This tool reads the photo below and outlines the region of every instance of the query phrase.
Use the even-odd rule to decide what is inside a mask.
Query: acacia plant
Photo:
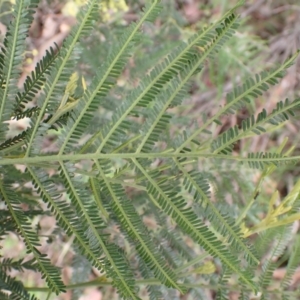
[[[22,271],[29,269],[40,273],[50,293],[62,294],[67,288],[61,278],[61,269],[41,249],[42,237],[38,228],[32,225],[34,217],[45,214],[55,217],[57,224],[51,236],[52,241],[59,241],[62,236],[72,237],[74,254],[88,262],[89,270],[93,267],[104,274],[92,284],[114,286],[122,299],[141,299],[139,286],[145,286],[150,299],[177,299],[180,294],[189,294],[194,299],[205,299],[205,289],[214,289],[220,299],[226,299],[230,291],[238,292],[243,300],[254,294],[259,295],[261,299],[292,296],[288,288],[299,259],[299,236],[291,232],[290,225],[299,218],[299,181],[280,203],[275,190],[264,218],[254,209],[264,178],[268,177],[280,164],[295,163],[299,158],[284,149],[284,144],[274,152],[240,154],[234,151],[234,145],[241,140],[270,132],[295,114],[299,108],[300,99],[280,101],[272,112],[263,110],[217,136],[214,133],[224,119],[233,115],[278,82],[296,59],[296,54],[280,65],[250,78],[227,95],[225,105],[218,105],[218,112],[212,115],[203,111],[192,125],[172,130],[178,119],[177,113],[189,95],[190,79],[218,55],[218,51],[238,28],[239,18],[236,11],[243,1],[215,22],[197,32],[185,42],[181,41],[167,56],[158,57],[156,65],[136,78],[138,85],[130,90],[125,89],[105,117],[101,113],[118,87],[117,80],[135,51],[135,47],[143,40],[143,23],[155,21],[162,8],[158,0],[148,0],[138,20],[130,24],[111,45],[91,83],[78,79],[76,67],[82,51],[80,41],[92,31],[94,22],[99,16],[99,0],[88,0],[78,16],[78,21],[61,47],[52,47],[27,78],[22,89],[17,90],[26,45],[25,41],[38,0],[16,0],[13,10],[13,17],[0,52],[0,196],[3,203],[0,211],[2,240],[12,231],[24,241],[29,259],[13,260],[2,257],[0,271],[1,299],[36,299],[20,281],[8,272],[12,269]],[[220,180],[227,178],[248,184],[251,178],[245,174],[252,168],[260,169],[261,178],[244,195],[248,203],[230,203],[225,199]],[[277,267],[278,259],[292,242],[286,275],[274,294],[272,272]],[[8,139],[9,120],[30,118],[28,129]],[[55,150],[45,151],[44,142],[55,133]]]

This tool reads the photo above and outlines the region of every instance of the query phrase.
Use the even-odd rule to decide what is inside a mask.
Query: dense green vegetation
[[[62,44],[51,47],[24,80],[23,88],[18,88],[26,57],[27,46],[25,41],[39,1],[17,0],[7,21],[11,20],[0,51],[0,207],[2,250],[0,269],[1,299],[42,299],[60,297],[68,290],[72,290],[73,299],[79,299],[81,289],[87,286],[101,287],[103,299],[113,299],[110,287],[118,292],[118,299],[179,299],[184,295],[193,299],[207,299],[208,292],[217,299],[231,299],[232,293],[245,300],[253,296],[263,299],[297,299],[299,293],[292,285],[292,277],[299,263],[299,236],[295,227],[300,217],[299,210],[300,180],[294,179],[285,193],[273,183],[285,174],[295,172],[299,159],[293,143],[281,133],[288,130],[283,126],[296,122],[300,106],[300,98],[295,97],[296,91],[276,100],[271,108],[266,98],[274,86],[278,86],[297,59],[298,49],[274,63],[267,56],[263,38],[254,38],[240,31],[253,28],[241,18],[243,1],[222,9],[213,21],[208,16],[201,21],[188,23],[179,12],[181,1],[176,1],[178,8],[168,1],[148,0],[142,8],[139,1],[129,1],[134,13],[134,21],[129,21],[126,15],[111,20],[104,5],[99,7],[99,0],[91,0],[79,8],[76,22]],[[24,253],[15,259],[6,256],[12,232],[24,246]],[[41,275],[44,287],[28,282],[28,270]],[[273,272],[283,265],[286,271],[279,284],[272,276]],[[63,280],[63,269],[72,264],[71,284]],[[266,59],[265,69],[260,60]],[[95,279],[87,280],[92,273]]]

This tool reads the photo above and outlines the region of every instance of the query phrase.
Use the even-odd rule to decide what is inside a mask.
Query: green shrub
[[[214,130],[222,125],[223,118],[234,114],[278,82],[295,60],[298,53],[279,66],[251,77],[227,95],[226,102],[214,116],[202,110],[192,126],[178,126],[178,112],[184,109],[183,101],[188,98],[191,78],[204,69],[206,61],[213,62],[218,56],[218,52],[238,28],[239,19],[235,11],[242,3],[229,11],[217,22],[192,35],[187,42],[178,42],[176,47],[140,78],[129,78],[138,82],[137,88],[119,90],[117,81],[137,46],[143,42],[144,37],[140,27],[146,22],[153,22],[161,10],[158,0],[148,1],[139,20],[130,24],[107,49],[106,57],[100,57],[102,62],[94,78],[87,85],[75,72],[82,50],[79,41],[89,35],[98,16],[98,0],[90,0],[78,15],[79,20],[60,49],[51,49],[27,78],[23,90],[17,90],[25,49],[25,40],[37,1],[18,0],[14,6],[13,17],[0,54],[0,141],[0,196],[5,205],[0,211],[2,240],[12,231],[23,240],[28,254],[32,257],[30,261],[2,258],[0,271],[1,297],[6,298],[6,291],[10,291],[15,299],[36,299],[27,292],[40,290],[27,288],[8,273],[12,269],[22,271],[27,269],[40,272],[48,287],[47,292],[59,294],[67,290],[89,285],[114,286],[122,299],[141,299],[139,286],[146,286],[150,299],[177,299],[180,294],[188,294],[194,299],[205,299],[205,289],[214,289],[220,299],[226,299],[229,292],[237,292],[242,300],[259,293],[261,298],[290,295],[289,286],[294,271],[299,262],[299,237],[291,231],[290,224],[299,218],[299,181],[285,198],[278,204],[278,191],[273,192],[265,218],[259,217],[256,203],[262,188],[263,180],[280,165],[297,162],[298,157],[291,157],[291,150],[284,152],[285,142],[273,152],[253,153],[243,156],[234,151],[234,145],[244,139],[270,132],[293,116],[299,108],[300,99],[280,101],[271,113],[263,110],[215,137]],[[61,271],[40,248],[43,237],[33,221],[42,214],[56,216],[57,226],[47,242],[60,241],[65,234],[73,239],[75,273],[80,271],[78,261],[85,265],[80,277],[83,282],[93,266],[104,275],[94,281],[65,286],[61,278]],[[276,291],[273,287],[272,272],[280,263],[279,258],[292,241],[286,275]],[[25,118],[29,121],[21,133],[12,133],[8,123]],[[260,170],[259,180],[254,184],[245,165]],[[233,182],[238,185],[246,203],[227,200],[238,198]],[[44,145],[51,135],[55,147],[49,152]]]

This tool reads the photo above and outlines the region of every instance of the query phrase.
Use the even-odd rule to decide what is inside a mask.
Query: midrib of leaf
[[[217,257],[236,274],[238,274],[242,280],[246,283],[255,291],[256,289],[254,285],[247,277],[238,267],[238,266],[233,264],[227,257],[232,255],[224,247],[222,252],[221,252],[211,244],[210,240],[205,238],[199,231],[194,228],[193,224],[191,224],[190,220],[186,218],[178,208],[174,205],[172,201],[156,183],[152,178],[142,166],[136,159],[132,159],[133,162],[138,169],[143,173],[145,177],[148,181],[160,194],[165,200],[168,204],[168,206],[172,207],[172,211],[176,213],[177,217],[183,221],[181,222],[176,222],[176,217],[173,217],[173,212],[170,216],[185,232],[191,236],[196,237],[203,242],[201,246],[206,245],[205,249],[210,249],[215,255]],[[180,224],[183,224],[190,229],[188,230],[184,229]],[[159,206],[162,211],[163,209],[158,202],[154,203]],[[205,227],[201,227],[207,230],[209,230]],[[228,255],[224,255],[225,252]],[[196,215],[194,216],[198,219]],[[232,256],[233,260],[235,258]]]
[[[162,267],[155,257],[148,248],[144,241],[133,225],[130,219],[127,215],[115,194],[100,165],[98,161],[96,160],[94,161],[100,174],[106,185],[114,202],[117,206],[122,215],[122,217],[126,222],[127,226],[130,228],[130,232],[133,233],[138,242],[134,243],[139,243],[150,258],[152,262],[153,263],[154,263],[156,267],[163,275],[167,280],[167,281],[171,283],[173,287],[180,291],[183,295],[183,291],[181,286],[176,283]]]
[[[10,212],[10,214],[13,218],[16,225],[17,223],[17,227],[20,232],[21,237],[26,241],[26,246],[28,250],[34,257],[39,269],[49,282],[51,282],[50,286],[55,288],[55,293],[57,293],[58,294],[61,290],[48,272],[48,271],[44,266],[43,262],[40,260],[40,256],[38,254],[37,256],[37,251],[31,242],[27,235],[27,232],[23,229],[23,225],[26,226],[26,224],[22,224],[20,223],[14,208],[12,206],[9,199],[8,195],[7,195],[5,190],[5,186],[2,185],[0,180],[0,191],[2,195],[6,200],[5,201],[7,207]],[[31,231],[30,234],[35,237],[35,233]],[[36,237],[37,242],[38,241],[38,237]]]
[[[108,69],[106,71],[102,78],[99,82],[97,86],[92,93],[88,92],[87,92],[89,96],[87,102],[86,102],[84,107],[79,114],[76,119],[71,129],[65,137],[64,141],[60,148],[59,154],[62,154],[73,133],[81,121],[89,107],[91,103],[97,95],[97,94],[101,87],[107,79],[114,68],[116,64],[128,48],[136,35],[138,30],[143,24],[147,18],[151,13],[154,7],[158,5],[158,0],[155,0],[149,8],[149,9],[142,17],[136,25],[134,29],[128,37],[127,41],[124,43],[117,55],[116,55]]]
[[[64,174],[64,178],[68,181],[68,185],[71,189],[71,193],[76,197],[76,201],[80,207],[80,211],[84,214],[85,218],[85,220],[89,226],[89,227],[92,231],[105,255],[106,258],[110,261],[111,265],[118,277],[119,281],[124,290],[127,290],[129,296],[130,294],[133,300],[134,299],[138,299],[137,297],[127,284],[126,280],[120,272],[109,252],[105,244],[99,234],[86,210],[77,194],[76,190],[63,163],[60,163],[61,170],[62,170]]]
[[[228,17],[235,9],[241,5],[240,2],[238,5],[223,16],[221,20],[219,20],[217,24],[212,24],[208,27],[191,43],[186,45],[186,48],[182,51],[179,54],[171,63],[154,77],[151,81],[146,88],[144,88],[142,93],[135,99],[118,120],[112,127],[108,134],[103,138],[101,144],[96,151],[96,152],[100,153],[103,148],[107,142],[122,123],[126,118],[144,97],[153,87],[155,83],[157,83],[165,74],[176,66],[182,57],[183,57],[207,34],[211,31],[220,23]],[[208,51],[204,53],[199,62],[198,67],[199,67],[201,63],[205,60],[210,52]],[[102,134],[101,131],[98,135]]]
[[[205,205],[209,206],[218,220],[226,229],[226,230],[229,234],[229,236],[234,238],[235,243],[239,246],[239,248],[243,250],[243,254],[246,258],[246,255],[251,258],[251,261],[259,265],[259,261],[248,248],[243,242],[240,237],[232,228],[216,208],[210,200],[203,191],[198,185],[195,181],[181,165],[175,158],[174,161],[178,168],[184,175],[184,177],[189,179],[192,183],[194,187],[201,196],[205,203]]]
[[[92,12],[95,5],[93,4],[98,0],[92,0],[89,3],[90,6],[86,13],[84,17],[81,21],[77,31],[76,31],[70,44],[68,44],[68,49],[64,58],[61,62],[60,66],[57,71],[54,79],[50,87],[37,119],[33,128],[32,129],[31,135],[28,142],[27,149],[26,154],[25,152],[25,157],[28,157],[30,153],[33,142],[40,124],[43,117],[49,101],[58,81],[62,72],[63,72],[65,66],[72,53],[77,42],[81,35],[81,33],[85,26],[87,21],[88,21],[89,17]]]
[[[261,157],[255,158],[251,157],[231,156],[219,154],[204,153],[200,151],[196,151],[192,152],[179,153],[173,152],[164,152],[142,153],[106,153],[108,154],[100,153],[74,154],[54,155],[37,156],[33,157],[9,158],[0,158],[0,165],[8,165],[19,164],[30,165],[38,163],[72,161],[103,159],[103,160],[120,158],[120,159],[143,158],[148,158],[152,159],[157,158],[194,158],[213,159],[217,159],[230,160],[242,162],[260,162],[264,163],[283,162],[287,162],[296,161],[300,160],[300,156],[280,157],[275,158],[267,157]]]
[[[107,221],[109,219],[109,215],[105,208],[104,208],[101,200],[99,196],[97,191],[97,187],[98,183],[97,183],[96,179],[91,176],[90,176],[89,180],[92,193],[95,199],[95,202],[99,209],[104,220]],[[89,175],[88,173],[87,175]]]
[[[59,215],[57,219],[61,219],[67,226],[69,228],[72,230],[72,233],[75,237],[75,241],[77,241],[79,245],[88,256],[92,257],[94,262],[99,269],[99,270],[103,270],[105,269],[103,265],[100,261],[90,249],[89,245],[86,244],[82,239],[80,235],[77,231],[72,225],[61,211],[59,207],[56,203],[48,193],[46,189],[44,188],[43,184],[35,174],[33,170],[29,167],[27,165],[27,169],[30,173],[35,182],[38,183],[38,187],[47,198],[47,201],[52,204],[50,205],[55,209],[55,214]]]
[[[12,72],[13,68],[13,62],[16,56],[15,53],[17,45],[18,35],[18,30],[20,25],[22,12],[24,11],[24,1],[20,0],[21,4],[22,5],[19,5],[17,18],[15,19],[15,23],[14,27],[15,27],[13,38],[13,42],[10,53],[10,56],[8,60],[8,72],[4,75],[6,75],[6,82],[5,87],[3,93],[3,97],[1,102],[0,113],[0,124],[2,124],[2,118],[4,114],[4,110],[7,99],[7,95],[10,87],[9,82],[9,80],[11,77]],[[6,59],[7,55],[6,57],[5,55],[5,61]]]
[[[208,128],[209,124],[210,125],[222,115],[226,113],[226,111],[231,108],[230,107],[234,105],[246,96],[250,94],[252,91],[256,89],[268,80],[273,78],[277,76],[276,75],[284,70],[295,60],[299,53],[298,52],[295,54],[288,60],[278,68],[274,70],[267,76],[256,83],[248,89],[247,89],[240,95],[230,102],[228,103],[221,109],[211,118],[208,120],[198,129],[192,134],[176,149],[176,153],[178,153],[192,141],[198,135]]]

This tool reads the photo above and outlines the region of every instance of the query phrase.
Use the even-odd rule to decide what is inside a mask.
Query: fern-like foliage
[[[278,102],[275,109],[268,115],[265,109],[257,115],[256,121],[254,115],[242,121],[241,128],[238,128],[238,126],[234,126],[222,134],[216,139],[212,142],[211,146],[211,150],[215,153],[222,153],[227,154],[232,152],[233,147],[236,142],[244,138],[250,137],[252,135],[259,135],[265,133],[267,130],[263,125],[268,123],[272,125],[276,126],[288,120],[289,120],[289,116],[295,116],[294,110],[298,110],[300,103],[300,99],[296,99],[291,103],[287,98],[284,102],[282,101]]]
[[[1,240],[12,230],[23,239],[27,252],[33,256],[29,262],[2,258],[0,268],[1,296],[6,297],[5,291],[10,291],[15,299],[37,299],[28,293],[25,287],[6,273],[12,270],[22,271],[31,270],[40,272],[50,292],[62,293],[67,289],[61,278],[61,271],[41,249],[42,240],[32,223],[33,217],[42,212],[55,216],[58,227],[53,236],[59,231],[72,238],[76,253],[103,274],[105,284],[113,285],[122,299],[142,299],[138,286],[146,284],[150,299],[171,298],[175,295],[188,293],[202,298],[204,288],[215,285],[218,299],[226,299],[233,279],[240,288],[240,299],[246,299],[250,294],[260,292],[266,298],[272,273],[276,265],[272,259],[281,255],[288,242],[287,235],[289,228],[267,230],[264,242],[260,245],[249,238],[228,203],[215,191],[214,180],[216,174],[201,169],[200,159],[205,159],[216,165],[225,160],[240,162],[261,170],[298,160],[278,152],[249,153],[247,157],[233,155],[233,144],[243,139],[269,132],[295,115],[299,107],[299,100],[278,102],[276,108],[268,114],[265,109],[214,138],[212,134],[215,127],[222,125],[221,118],[235,113],[279,81],[296,58],[296,54],[278,67],[250,78],[227,95],[226,103],[215,115],[205,118],[202,123],[184,129],[182,135],[172,133],[172,123],[176,122],[176,110],[188,96],[191,78],[205,68],[206,62],[214,59],[219,51],[240,25],[236,10],[242,1],[219,20],[196,33],[185,42],[180,42],[148,72],[138,79],[138,86],[124,94],[116,107],[110,107],[112,115],[97,122],[95,117],[118,88],[117,81],[135,52],[135,47],[143,41],[143,25],[156,19],[163,8],[157,0],[148,1],[138,19],[123,30],[111,47],[91,82],[80,86],[76,70],[82,49],[79,41],[92,30],[99,8],[99,0],[88,0],[78,16],[78,21],[61,48],[51,48],[25,81],[23,89],[16,90],[22,63],[21,55],[25,50],[24,40],[37,5],[37,1],[17,0],[13,12],[13,19],[0,54],[0,198],[6,207],[0,210],[0,219],[3,225],[0,232]],[[8,139],[8,123],[13,119],[18,119],[30,118],[30,127]],[[294,255],[300,248],[297,241],[290,260],[287,274],[281,288],[283,296],[299,259]],[[56,131],[56,151],[45,152],[44,142]],[[263,264],[259,282],[254,278],[263,257],[272,243],[273,249]],[[206,258],[210,259],[210,272],[204,269]],[[31,183],[30,191],[25,187],[27,182]],[[35,104],[30,108],[26,105],[30,102]],[[217,273],[217,264],[222,271]],[[147,222],[150,218],[152,226]]]

